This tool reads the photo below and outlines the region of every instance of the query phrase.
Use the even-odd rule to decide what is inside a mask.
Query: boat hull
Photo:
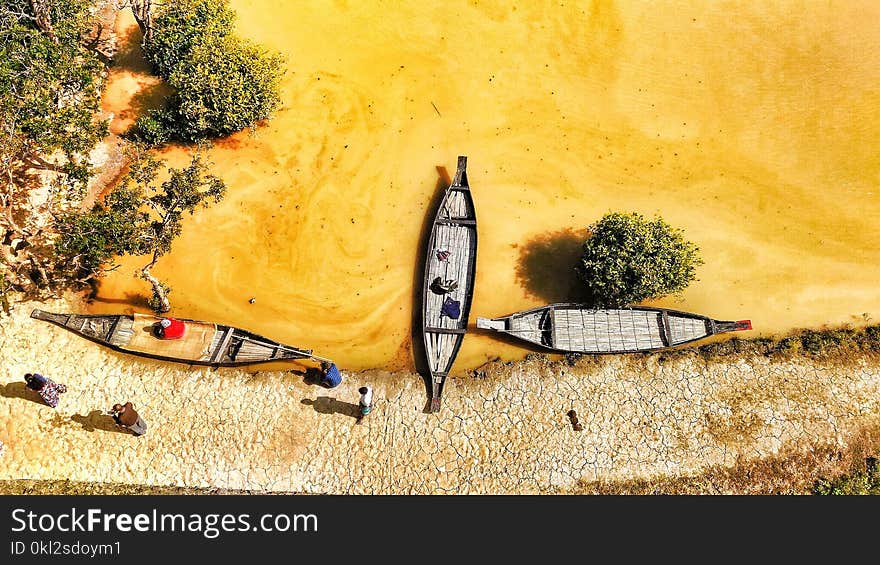
[[[182,339],[167,340],[159,339],[153,331],[158,317],[144,314],[90,315],[67,313],[53,313],[36,309],[30,314],[33,318],[53,323],[80,336],[119,352],[159,360],[195,365],[234,367],[267,362],[309,358],[312,351],[294,348],[240,328],[200,321],[180,318],[186,324],[186,331]]]
[[[460,348],[467,328],[472,299],[476,265],[477,236],[475,211],[466,172],[466,157],[459,156],[455,178],[446,191],[435,214],[427,244],[422,293],[421,323],[425,355],[431,382],[431,412],[439,411],[443,386]],[[460,314],[454,318],[443,312],[443,306],[447,298],[457,301]],[[454,281],[455,289],[445,293],[438,293],[432,283],[438,278],[442,281]]]
[[[659,351],[691,343],[718,333],[751,329],[750,321],[746,320],[736,322],[716,320],[702,315],[670,309],[638,307],[615,309],[593,309],[577,303],[556,303],[492,319],[478,318],[476,327],[506,334],[545,349],[563,353],[604,354],[617,354]]]

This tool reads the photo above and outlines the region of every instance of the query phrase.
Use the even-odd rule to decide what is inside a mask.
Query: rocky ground
[[[821,360],[797,356],[783,358],[745,355],[708,360],[697,354],[585,357],[567,363],[532,354],[522,362],[492,363],[448,382],[441,412],[424,414],[425,388],[419,375],[378,371],[346,372],[343,384],[331,391],[305,382],[299,372],[198,368],[118,354],[50,324],[28,318],[32,307],[64,312],[76,308],[61,300],[47,304],[22,304],[0,322],[0,439],[7,447],[0,463],[0,481],[31,480],[101,483],[272,492],[335,493],[545,493],[622,491],[612,485],[658,484],[764,461],[798,458],[813,453],[843,453],[880,415],[880,361],[868,355]],[[105,412],[114,402],[132,401],[149,424],[149,434],[140,438],[119,431]],[[24,388],[23,373],[37,371],[69,387],[55,410]],[[357,388],[367,382],[375,388],[375,409],[359,426],[356,422]],[[717,484],[703,491],[735,492],[741,487]],[[582,429],[577,432],[566,414],[575,409]]]

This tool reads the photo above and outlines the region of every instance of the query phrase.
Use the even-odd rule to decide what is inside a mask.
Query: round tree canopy
[[[628,214],[615,212],[606,214],[602,219],[590,226],[591,237],[584,243],[584,253],[577,270],[580,277],[586,285],[594,305],[604,307],[621,307],[681,292],[694,280],[696,267],[703,263],[698,254],[699,248],[685,239],[681,230],[674,228],[658,217],[650,220],[635,212]]]

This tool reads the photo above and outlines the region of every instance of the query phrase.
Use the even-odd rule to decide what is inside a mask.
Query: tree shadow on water
[[[118,31],[118,46],[113,58],[112,66],[120,70],[142,75],[149,75],[153,73],[149,62],[146,58],[142,47],[143,39],[143,35],[137,23]]]
[[[129,120],[134,120],[148,113],[149,110],[157,109],[162,109],[166,107],[166,101],[173,93],[173,88],[163,82],[153,84],[144,86],[132,96],[126,109],[119,111],[118,118]]]
[[[589,230],[583,229],[566,228],[536,236],[521,246],[519,250],[520,254],[515,272],[516,280],[530,297],[542,299],[549,303],[564,302],[590,303],[591,299],[589,292],[574,270],[583,255],[583,245],[589,236]]]
[[[85,297],[85,301],[90,304],[94,302],[109,304],[120,304],[130,307],[125,309],[125,313],[132,313],[134,308],[149,309],[149,296],[136,292],[126,292],[122,297],[100,296],[101,284],[100,280],[91,280],[89,283],[90,288]]]
[[[135,120],[152,109],[164,108],[167,98],[173,94],[174,89],[164,81],[159,79],[154,73],[150,62],[146,59],[142,46],[143,37],[139,27],[135,24],[121,31],[118,50],[113,58],[112,68],[117,72],[130,73],[138,86],[125,107],[119,110],[116,117],[123,120]]]

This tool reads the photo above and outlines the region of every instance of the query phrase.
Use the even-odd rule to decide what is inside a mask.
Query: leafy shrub
[[[226,36],[201,43],[191,50],[188,58],[176,67],[168,80],[177,90],[171,105],[174,110],[175,136],[186,141],[196,141],[203,138],[223,136],[255,125],[258,121],[267,119],[280,102],[278,91],[282,61],[279,56],[271,55],[254,45],[231,36]]]
[[[151,145],[162,144],[173,139],[190,142],[223,136],[248,128],[269,117],[280,104],[279,87],[284,70],[283,58],[233,34],[234,14],[228,7],[225,0],[186,0],[166,4],[156,16],[152,38],[145,46],[145,52],[155,69],[175,90],[165,110],[153,111],[137,120],[132,136]]]
[[[878,473],[876,457],[868,457],[866,461],[866,467],[864,471],[841,477],[832,480],[826,479],[821,479],[813,486],[812,493],[818,495],[880,495],[880,473]]]
[[[141,196],[138,191],[123,185],[109,194],[106,198],[104,204],[97,204],[88,213],[68,212],[58,215],[54,225],[61,235],[55,244],[55,250],[59,257],[67,259],[73,276],[88,276],[99,273],[105,265],[111,263],[115,256],[129,254],[138,255],[148,251],[140,234],[144,222],[148,221],[148,216],[139,210]]]
[[[144,50],[156,73],[163,78],[168,79],[177,66],[187,60],[191,49],[196,45],[204,41],[229,35],[234,30],[235,14],[229,8],[225,0],[176,0],[161,7],[153,22],[153,34],[151,40],[144,45]]]
[[[172,243],[181,232],[184,213],[194,214],[196,210],[221,201],[227,188],[220,178],[208,173],[209,166],[198,153],[194,154],[189,165],[182,168],[169,168],[160,176],[160,170],[164,163],[140,148],[134,147],[128,172],[118,186],[87,212],[72,212],[59,215],[56,227],[61,235],[54,245],[60,261],[74,277],[100,277],[117,256],[128,255],[138,256],[151,255],[151,260],[137,275],[153,284],[151,307],[167,301],[169,287],[151,275],[150,270],[159,258],[170,251]]]
[[[138,118],[135,125],[136,137],[141,141],[151,146],[157,146],[170,142],[173,134],[173,125],[167,111],[161,110],[150,110],[147,114]]]
[[[84,39],[95,26],[91,0],[58,0],[41,6],[52,21],[51,31],[40,30],[33,3],[26,0],[3,0],[0,4],[0,128],[5,138],[0,150],[0,173],[11,180],[16,176],[16,166],[30,167],[32,161],[59,151],[68,159],[61,170],[67,175],[64,181],[73,187],[82,188],[92,173],[87,164],[87,154],[107,132],[107,121],[98,119],[104,65],[97,54],[87,46]]]
[[[609,213],[590,227],[591,237],[584,243],[584,253],[577,271],[591,295],[591,301],[595,306],[610,307],[620,307],[681,292],[695,279],[695,268],[703,263],[698,254],[698,247],[684,239],[682,231],[672,227],[660,218],[648,220],[638,213]]]

